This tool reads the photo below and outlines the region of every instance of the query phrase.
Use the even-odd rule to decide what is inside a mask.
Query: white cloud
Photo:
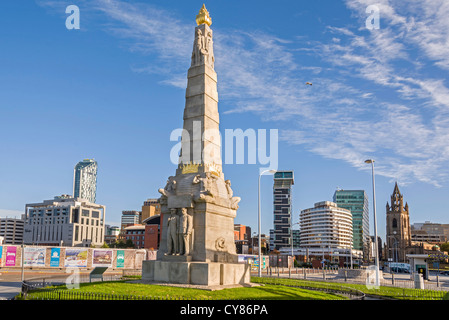
[[[449,7],[447,0],[403,1],[378,0],[381,21],[379,30],[365,30],[366,7],[372,4],[372,0],[346,0],[347,6],[359,23],[358,28],[329,26],[326,30],[330,40],[312,41],[304,36],[285,39],[258,31],[224,30],[214,29],[216,68],[219,78],[219,93],[221,102],[235,107],[220,111],[224,113],[255,113],[263,119],[280,123],[281,139],[295,145],[300,145],[321,156],[344,161],[359,169],[368,169],[362,161],[369,157],[376,158],[377,173],[404,183],[423,181],[435,185],[447,182],[449,154],[449,91],[447,80],[449,65]],[[147,4],[133,4],[116,0],[96,0],[96,8],[111,20],[105,26],[108,31],[129,42],[129,48],[155,57],[160,64],[154,66],[132,67],[137,72],[159,73],[164,77],[163,83],[185,89],[185,72],[189,65],[193,39],[193,26],[184,22],[171,13]],[[315,57],[312,65],[299,62],[301,56]],[[288,121],[290,128],[285,130],[284,121]],[[309,80],[314,86],[305,86]]]

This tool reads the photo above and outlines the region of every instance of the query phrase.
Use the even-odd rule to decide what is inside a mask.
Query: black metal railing
[[[336,294],[345,296],[352,300],[364,300],[366,296],[365,293],[357,289],[337,284],[330,284],[311,281],[300,281],[292,283],[287,283],[278,277],[272,276],[264,276],[262,277],[252,277],[252,282],[259,283],[269,284],[274,285],[279,285],[298,288],[309,290],[313,290]]]
[[[87,292],[75,290],[68,290],[52,288],[31,288],[33,289],[27,288],[23,293],[23,299],[28,300],[187,300],[179,296],[172,296],[168,295],[164,296],[131,295],[119,294],[113,294],[101,293]],[[205,298],[197,299],[188,298],[188,300],[207,300]]]
[[[162,296],[142,295],[132,295],[107,293],[87,292],[74,289],[60,288],[67,283],[52,279],[45,278],[47,279],[34,279],[31,281],[27,280],[22,282],[21,299],[28,300],[210,300],[206,297],[190,298],[187,299],[181,296],[167,295]],[[80,283],[90,282],[89,277],[80,277]],[[58,287],[50,287],[52,286],[60,286]]]
[[[275,282],[273,279],[281,279],[299,280],[303,283],[310,281],[314,283],[313,287],[325,290],[325,286],[340,285],[344,287],[347,284],[357,284],[364,285],[375,288],[367,279],[361,277],[357,278],[342,277],[338,275],[338,269],[329,269],[293,268],[285,268],[269,267],[261,274],[263,278],[271,278]],[[382,287],[382,292],[381,294],[383,298],[402,299],[433,300],[449,299],[449,286],[438,285],[435,282],[425,281],[423,289],[417,289],[413,280],[398,279],[393,276],[392,279],[380,279],[380,287]],[[366,294],[366,296],[375,296],[375,291]],[[317,285],[322,282],[324,285]]]

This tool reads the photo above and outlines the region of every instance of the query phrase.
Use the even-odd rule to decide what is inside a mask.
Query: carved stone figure
[[[197,200],[201,199],[203,200],[208,196],[214,197],[212,196],[214,196],[212,192],[213,186],[213,182],[214,184],[213,178],[210,172],[206,172],[204,178],[200,175],[195,176],[192,182],[193,184],[200,183],[200,186],[199,190],[196,195],[195,193],[194,199]]]
[[[202,35],[202,31],[199,29],[197,29],[196,32],[193,49],[192,56],[192,65],[198,65],[202,63],[202,55],[207,54],[206,49],[204,36]]]
[[[230,205],[232,209],[238,209],[238,203],[240,202],[241,198],[239,197],[233,197],[233,192],[231,188],[231,184],[230,180],[226,180],[225,183],[226,183],[226,187],[227,189],[230,202]]]
[[[167,220],[168,221],[167,238],[167,251],[164,255],[172,255],[177,253],[178,251],[178,238],[177,234],[178,228],[178,222],[177,209],[172,208],[170,213],[171,213]]]
[[[192,233],[193,227],[193,216],[189,215],[186,208],[182,208],[180,217],[179,215],[178,228],[178,253],[181,255],[189,255],[190,251],[190,237]]]
[[[205,63],[214,68],[214,61],[213,46],[212,33],[206,30],[208,34],[203,34],[202,30],[197,27],[196,31],[191,60],[191,65],[194,66],[200,65]]]
[[[212,35],[210,31],[209,33],[208,31],[207,36],[205,39],[205,45],[207,52],[207,62],[213,69],[214,67],[214,59],[213,48],[213,44]]]
[[[163,195],[167,197],[170,195],[174,194],[176,189],[176,181],[175,181],[173,176],[170,176],[167,181],[167,183],[164,189],[161,188],[157,191]]]
[[[228,193],[229,198],[232,198],[233,196],[233,192],[231,188],[231,184],[230,180],[226,180],[226,182],[225,180],[226,186]]]

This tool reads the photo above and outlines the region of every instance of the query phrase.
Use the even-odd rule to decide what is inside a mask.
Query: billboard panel
[[[123,268],[125,264],[125,251],[123,250],[117,250],[116,255],[117,253],[116,267],[119,268]]]
[[[66,249],[65,262],[64,266],[67,267],[87,267],[87,261],[88,249]]]
[[[50,265],[50,267],[59,267],[60,261],[60,248],[51,248]]]
[[[7,246],[6,249],[5,266],[15,266],[16,262],[16,254],[17,248],[14,246]]]
[[[93,250],[92,259],[92,266],[97,267],[95,266],[111,267],[112,265],[112,259],[113,255],[112,254],[112,250]]]
[[[34,267],[45,267],[45,253],[46,249],[45,248],[37,247],[25,247],[24,250],[24,256],[23,260],[24,266],[29,267],[33,266]]]

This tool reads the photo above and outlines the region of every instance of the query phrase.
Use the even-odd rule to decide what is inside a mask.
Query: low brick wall
[[[25,268],[40,269],[72,268],[74,267],[91,269],[97,266],[106,266],[112,269],[141,269],[143,260],[151,259],[155,257],[154,251],[150,251],[145,249],[127,249],[105,248],[60,247],[30,246],[25,246],[24,265]],[[0,248],[0,268],[22,268],[22,246],[2,245]]]

